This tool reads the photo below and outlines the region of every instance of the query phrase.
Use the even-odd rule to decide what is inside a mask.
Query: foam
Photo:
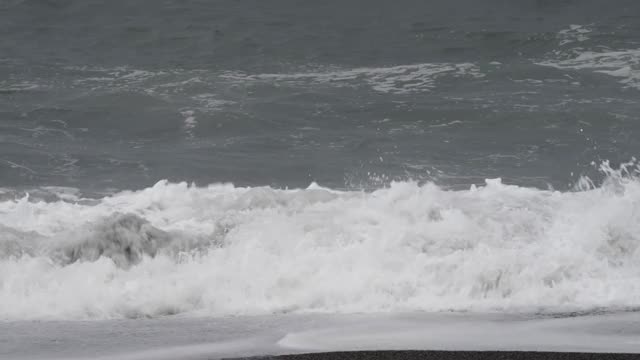
[[[300,85],[311,83],[338,86],[358,86],[363,83],[371,87],[374,91],[393,94],[408,94],[429,91],[435,88],[437,79],[447,76],[455,77],[478,78],[484,78],[477,65],[470,63],[421,63],[416,64],[392,66],[388,67],[368,67],[348,69],[329,69],[295,73],[271,74],[247,74],[239,72],[230,72],[222,76],[223,78],[238,81],[262,81]]]
[[[373,192],[337,191],[313,185],[306,189],[280,190],[264,187],[245,188],[218,183],[204,187],[162,181],[141,191],[125,191],[93,201],[54,200],[47,202],[26,197],[0,201],[0,319],[96,319],[184,314],[203,315],[268,314],[288,312],[484,311],[528,312],[587,311],[599,308],[634,308],[640,305],[640,183],[635,177],[636,171],[627,167],[610,173],[603,186],[595,188],[583,180],[582,191],[558,192],[503,184],[499,179],[487,180],[486,185],[463,191],[444,190],[433,184],[399,182]]]
[[[640,49],[606,50],[594,51],[580,51],[574,56],[564,59],[550,59],[536,63],[539,65],[552,67],[560,69],[589,70],[600,73],[619,78],[621,83],[630,88],[640,89]]]
[[[557,37],[560,41],[559,45],[562,46],[571,44],[584,42],[590,40],[589,34],[594,31],[588,26],[575,24],[569,25],[569,27],[558,32]]]
[[[591,42],[590,34],[593,33],[592,25],[578,25],[574,24],[558,32],[556,36],[558,43],[558,48],[551,53],[545,60],[534,62],[538,65],[551,67],[566,70],[588,70],[618,78],[620,78],[619,82],[630,88],[640,89],[640,49],[628,48],[613,48],[601,45],[594,46]],[[578,81],[573,83],[575,85],[579,85]]]

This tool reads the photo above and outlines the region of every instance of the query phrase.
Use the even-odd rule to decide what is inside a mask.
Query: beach
[[[0,0],[0,360],[291,358],[296,359],[640,359],[640,3],[636,0],[109,0]]]
[[[544,359],[629,359],[637,356],[640,315],[636,313],[620,313],[563,317],[544,317],[528,315],[403,313],[399,314],[381,314],[339,315],[331,314],[299,315],[271,315],[246,317],[200,318],[190,317],[101,321],[37,321],[1,323],[0,330],[5,336],[0,344],[0,358],[15,359],[140,359],[207,359],[268,357],[300,359],[415,359],[419,358],[436,359]]]

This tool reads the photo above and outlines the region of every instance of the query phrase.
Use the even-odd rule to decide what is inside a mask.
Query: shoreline
[[[630,360],[640,358],[640,353],[599,353],[577,352],[513,351],[452,351],[430,350],[413,350],[399,351],[355,351],[311,353],[239,358],[232,358],[236,359],[295,360],[408,360],[416,359],[437,360],[596,360]]]
[[[426,359],[443,360],[453,359],[472,360],[494,359],[535,360],[550,359],[569,360],[598,359],[613,360],[640,359],[640,313],[627,313],[565,318],[540,318],[521,316],[474,314],[406,314],[310,315],[237,317],[231,318],[178,318],[94,321],[25,321],[0,323],[0,333],[8,335],[0,340],[0,358],[23,360],[51,359],[78,360],[98,359],[105,360],[246,359],[321,360],[363,359],[384,360]]]

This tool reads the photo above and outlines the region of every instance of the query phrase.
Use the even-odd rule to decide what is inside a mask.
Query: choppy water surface
[[[636,161],[640,86],[640,3],[633,1],[361,1],[129,1],[0,1],[0,215],[0,319],[111,319],[181,314],[214,316],[320,312],[453,311],[552,313],[633,310],[640,307],[640,183]]]

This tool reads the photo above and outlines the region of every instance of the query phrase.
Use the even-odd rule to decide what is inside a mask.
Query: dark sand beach
[[[593,353],[549,352],[532,352],[524,351],[520,352],[478,351],[368,351],[317,353],[247,358],[248,359],[301,360],[636,360],[640,358],[638,354]]]

